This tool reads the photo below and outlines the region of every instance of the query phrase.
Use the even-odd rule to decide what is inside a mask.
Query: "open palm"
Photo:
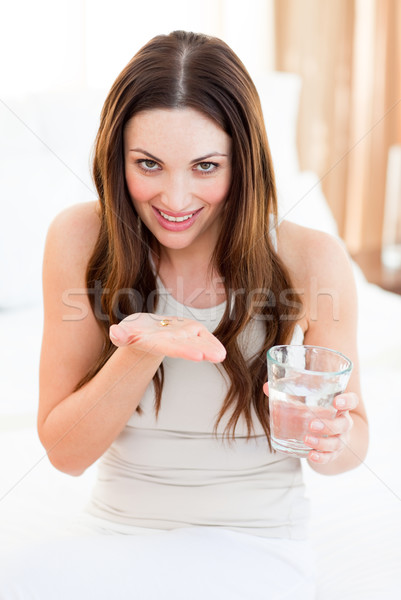
[[[114,345],[119,346],[131,345],[141,351],[153,354],[185,359],[195,361],[207,360],[213,362],[222,362],[226,355],[225,348],[215,336],[211,333],[198,321],[170,316],[165,317],[150,313],[136,313],[127,317],[117,325],[111,325],[110,330],[110,338]]]

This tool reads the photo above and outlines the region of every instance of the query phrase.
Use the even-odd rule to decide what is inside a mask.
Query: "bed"
[[[0,153],[3,172],[0,184],[3,212],[0,228],[0,358],[1,380],[0,409],[0,558],[15,548],[50,537],[68,534],[68,524],[86,503],[96,472],[95,464],[77,479],[57,471],[51,466],[36,434],[36,414],[38,398],[38,369],[42,324],[40,277],[42,253],[46,230],[54,215],[69,204],[94,199],[94,193],[88,170],[90,148],[94,137],[104,92],[87,91],[42,94],[7,99],[0,109],[0,123],[5,133],[0,142]],[[400,597],[401,579],[401,482],[397,448],[401,418],[401,298],[368,283],[354,264],[359,300],[359,344],[363,393],[371,426],[371,438],[368,456],[361,467],[348,473],[333,477],[319,476],[304,464],[304,473],[312,508],[310,533],[318,556],[318,600],[346,600],[395,599]],[[257,81],[262,100],[278,181],[280,214],[296,222],[337,234],[335,223],[324,197],[316,174],[299,170],[295,139],[300,80],[291,74],[271,73]]]

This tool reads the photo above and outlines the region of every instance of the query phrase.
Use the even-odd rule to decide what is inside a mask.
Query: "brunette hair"
[[[259,97],[247,70],[232,50],[221,40],[201,34],[176,31],[168,35],[160,35],[148,42],[131,60],[115,81],[104,104],[96,143],[93,172],[101,208],[101,227],[95,248],[87,268],[87,289],[98,286],[107,291],[101,298],[103,317],[96,316],[104,332],[104,346],[100,358],[90,371],[77,385],[76,390],[90,380],[102,367],[116,349],[109,339],[108,330],[110,325],[119,321],[117,315],[127,315],[137,312],[153,312],[157,305],[156,276],[149,249],[157,247],[157,242],[147,228],[140,222],[127,189],[124,173],[123,134],[126,123],[139,111],[189,107],[201,112],[220,126],[232,138],[232,180],[226,201],[221,231],[211,262],[223,280],[227,299],[226,310],[214,333],[228,351],[223,365],[231,383],[215,425],[215,432],[224,413],[230,409],[232,413],[224,433],[234,439],[235,429],[241,414],[245,420],[249,438],[253,431],[252,408],[259,420],[270,443],[269,408],[262,389],[266,376],[266,352],[273,344],[288,343],[301,305],[299,296],[292,290],[289,274],[277,254],[271,239],[271,215],[275,223],[277,216],[277,204],[274,176]],[[264,342],[252,359],[246,360],[240,349],[239,336],[252,319],[264,320],[265,328]],[[154,377],[156,415],[160,409],[164,373],[162,365]],[[94,294],[89,294],[94,309]],[[149,297],[155,298],[150,307],[148,301]],[[121,295],[121,290],[134,292]]]

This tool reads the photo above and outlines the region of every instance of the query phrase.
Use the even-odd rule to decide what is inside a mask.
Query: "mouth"
[[[162,216],[167,220],[171,222],[182,222],[189,219],[194,215],[195,211],[192,213],[177,217],[175,217],[171,215],[169,215],[158,209],[157,209]]]
[[[191,212],[177,214],[167,213],[153,206],[153,210],[158,221],[164,228],[170,231],[182,231],[190,227],[195,221],[202,209],[202,208],[195,210]]]

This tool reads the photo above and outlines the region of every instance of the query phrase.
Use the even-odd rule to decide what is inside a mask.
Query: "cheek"
[[[228,193],[229,189],[229,181],[228,183],[224,181],[217,182],[211,182],[207,190],[204,190],[203,197],[209,204],[214,205],[220,205],[225,199]]]
[[[126,179],[128,190],[133,201],[140,203],[146,202],[153,197],[155,190],[151,180],[147,180],[143,178],[139,178],[128,174],[126,175]]]

